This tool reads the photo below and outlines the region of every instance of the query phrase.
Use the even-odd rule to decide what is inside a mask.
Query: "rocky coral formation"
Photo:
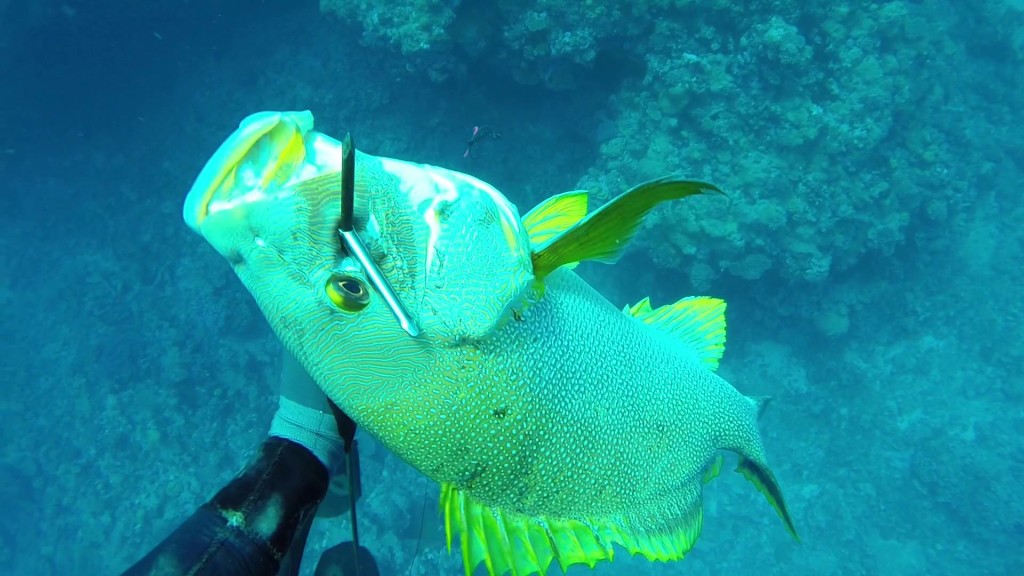
[[[572,90],[585,75],[619,75],[625,80],[608,95],[608,107],[594,129],[601,154],[578,185],[608,196],[630,185],[665,173],[680,172],[711,178],[729,191],[730,200],[677,204],[657,213],[653,232],[639,236],[642,248],[661,269],[679,271],[700,291],[723,276],[752,282],[768,275],[790,283],[821,285],[839,281],[847,270],[890,257],[923,227],[957,224],[973,189],[989,186],[997,174],[993,156],[1012,136],[1000,119],[1011,115],[1021,79],[1007,77],[1008,63],[1024,61],[1024,10],[1015,2],[997,2],[977,11],[960,10],[941,2],[844,2],[818,5],[779,0],[750,4],[725,1],[569,2],[554,0],[485,3],[431,0],[384,7],[365,0],[357,13],[367,42],[412,55],[408,70],[442,80],[478,62],[502,69],[521,83],[541,85],[552,90]],[[341,14],[342,2],[321,0],[323,11]],[[991,68],[983,71],[972,57],[988,51]],[[966,116],[964,110],[990,109],[989,117]],[[972,89],[996,76],[986,92]],[[852,302],[822,304],[829,311]]]

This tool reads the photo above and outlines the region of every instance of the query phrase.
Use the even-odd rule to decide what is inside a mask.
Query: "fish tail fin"
[[[767,466],[741,454],[735,471],[742,475],[758,489],[774,509],[793,538],[799,541],[799,537],[785,503],[781,489],[774,475]]]
[[[765,498],[776,512],[793,538],[799,541],[799,537],[785,502],[779,483],[771,470],[767,466],[759,440],[755,444],[757,450],[735,450],[740,457],[735,471],[752,483]],[[754,406],[757,420],[761,417],[771,400],[767,395],[760,397],[752,397],[746,398]]]

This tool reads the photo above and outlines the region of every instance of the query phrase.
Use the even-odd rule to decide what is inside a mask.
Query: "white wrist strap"
[[[324,464],[331,476],[343,469],[345,460],[344,443],[339,434],[334,416],[293,401],[282,396],[279,400],[279,407],[275,414],[270,427],[269,435],[290,440],[306,448]]]

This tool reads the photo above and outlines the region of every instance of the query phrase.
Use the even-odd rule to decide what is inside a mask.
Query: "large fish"
[[[718,473],[722,450],[738,453],[738,470],[758,488],[795,536],[779,486],[767,463],[757,426],[759,402],[743,395],[715,373],[725,344],[724,301],[698,296],[654,309],[647,300],[618,310],[570,269],[580,260],[615,261],[656,203],[719,190],[708,183],[667,178],[639,185],[588,215],[585,192],[557,194],[520,218],[515,206],[489,184],[455,171],[355,152],[314,129],[310,112],[263,112],[246,118],[201,171],[185,202],[184,220],[226,258],[259,305],[277,335],[332,401],[395,453],[442,486],[441,503],[450,544],[458,535],[467,575],[483,563],[490,574],[543,574],[554,560],[563,568],[613,559],[613,544],[652,560],[679,560],[691,549],[702,527],[702,485]],[[355,155],[353,230],[366,248],[367,263],[340,236],[343,152]],[[367,275],[367,266],[376,268],[384,282]]]

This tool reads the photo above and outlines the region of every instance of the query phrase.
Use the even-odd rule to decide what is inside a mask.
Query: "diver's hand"
[[[325,395],[301,366],[289,352],[283,351],[283,358],[279,405],[270,427],[269,435],[286,439],[305,447],[323,463],[331,476],[343,470],[345,465],[344,442],[339,433],[337,423]]]

